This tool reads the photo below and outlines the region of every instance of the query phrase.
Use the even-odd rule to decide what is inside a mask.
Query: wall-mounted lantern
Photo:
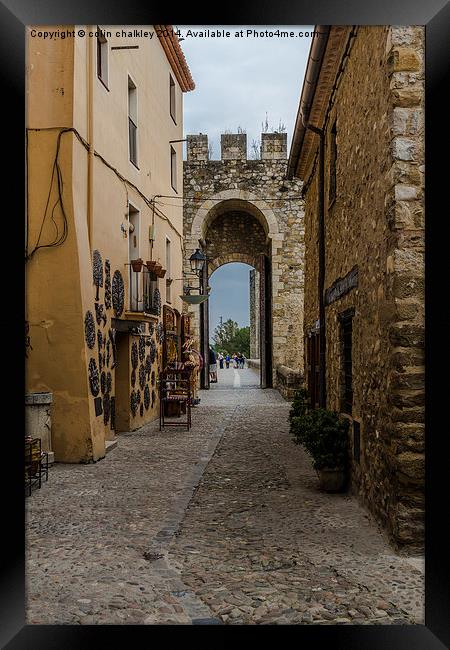
[[[190,256],[189,260],[190,260],[191,271],[199,276],[203,269],[206,259],[205,254],[197,248],[194,253]]]

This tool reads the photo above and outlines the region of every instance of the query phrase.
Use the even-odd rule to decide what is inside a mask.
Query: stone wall
[[[352,339],[353,405],[351,419],[360,425],[360,454],[357,460],[358,441],[351,426],[353,489],[389,532],[396,544],[421,543],[423,506],[423,260],[422,145],[423,61],[422,29],[413,27],[359,27],[326,120],[326,188],[325,197],[326,259],[325,290],[333,286],[353,269],[357,269],[357,285],[345,292],[336,292],[326,308],[326,337],[327,407],[340,411],[342,391],[342,341],[339,315],[353,307]],[[306,194],[305,217],[306,241],[305,334],[312,330],[318,317],[317,278],[317,210],[318,182],[316,165],[313,175],[305,179]],[[337,134],[336,199],[328,202],[329,143],[334,122]]]
[[[260,254],[267,254],[269,250],[266,241],[266,235],[260,222],[253,216],[243,211],[235,210],[230,210],[218,216],[209,227],[205,239],[207,246],[208,256],[212,261],[213,265],[216,260],[233,259],[235,255],[247,255],[257,265]]]
[[[289,401],[293,401],[296,391],[304,386],[304,375],[300,372],[283,365],[279,365],[277,368],[277,386],[279,391],[284,398]]]
[[[207,160],[208,142],[206,135],[187,135],[187,160],[184,164],[184,194],[185,198],[184,219],[185,271],[189,271],[189,257],[201,241],[205,251],[210,259],[210,272],[226,263],[236,261],[245,262],[259,269],[259,253],[266,252],[272,263],[273,337],[273,380],[276,385],[276,366],[285,364],[296,370],[303,370],[303,267],[304,249],[303,202],[300,196],[302,184],[300,180],[286,180],[286,134],[262,134],[262,159],[248,161],[245,155],[246,134],[226,134],[221,137],[222,154],[220,162]],[[193,310],[193,326],[198,330],[198,312]]]
[[[390,108],[391,166],[388,177],[390,193],[387,215],[390,232],[386,261],[387,283],[387,294],[392,310],[392,316],[389,331],[390,354],[387,387],[389,398],[390,423],[386,434],[394,456],[393,466],[395,473],[397,501],[390,513],[390,525],[396,538],[403,543],[421,542],[423,537],[424,517],[425,432],[424,417],[424,202],[424,28],[410,26],[406,27],[392,27],[389,32],[386,48],[390,86]]]

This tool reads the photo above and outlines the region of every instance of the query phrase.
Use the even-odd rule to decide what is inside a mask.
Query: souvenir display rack
[[[41,450],[41,439],[37,438],[25,437],[25,493],[30,497],[33,487],[41,487],[43,477],[47,482],[48,478],[48,453]]]
[[[168,426],[186,426],[189,431],[191,424],[191,382],[190,371],[183,368],[183,364],[177,362],[161,373],[159,385],[160,391],[160,428]],[[182,412],[187,417],[183,420],[175,421],[166,421],[166,418],[174,415],[181,417]],[[175,414],[167,406],[177,406]]]

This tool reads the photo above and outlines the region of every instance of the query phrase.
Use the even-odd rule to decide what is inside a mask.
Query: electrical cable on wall
[[[32,251],[28,253],[29,220],[28,209],[28,200],[27,203],[27,239],[26,262],[41,248],[46,248],[57,247],[61,245],[66,241],[68,233],[68,223],[63,201],[63,189],[64,187],[62,173],[59,163],[59,158],[61,139],[62,134],[68,130],[62,129],[58,135],[57,140],[55,156],[52,167],[52,172],[49,190],[43,217],[38,236],[35,246]],[[49,244],[40,244],[40,242],[49,207],[55,175],[56,172],[58,197],[53,206],[51,213],[51,219],[56,229],[55,238]],[[60,203],[63,222],[62,233],[59,232],[58,225],[55,220],[54,216],[56,207]],[[26,140],[27,148],[27,163],[28,161],[28,136]],[[27,179],[27,191],[28,189],[28,177]]]
[[[59,163],[59,157],[61,138],[64,133],[72,132],[86,149],[89,150],[89,145],[75,128],[69,127],[49,127],[45,128],[26,128],[26,135],[27,179],[27,195],[29,186],[28,179],[28,132],[33,132],[59,130],[56,151],[54,161],[52,167],[52,173],[48,195],[43,217],[37,241],[32,251],[28,254],[29,217],[28,208],[29,203],[27,199],[27,215],[26,252],[25,261],[30,260],[33,255],[41,248],[49,248],[62,245],[67,240],[68,230],[68,222],[62,196],[63,188],[63,180],[62,173]],[[128,186],[134,189],[147,205],[162,219],[168,222],[171,227],[178,236],[182,242],[184,237],[175,227],[169,217],[161,210],[155,206],[155,199],[150,199],[144,195],[138,187],[126,178],[112,165],[105,160],[102,155],[95,151],[94,155],[102,161],[124,184],[127,196],[127,206],[128,204]],[[39,244],[46,219],[56,170],[58,194],[58,198],[52,208],[51,219],[55,223],[56,234],[54,240],[48,244]],[[58,227],[54,218],[55,208],[60,203],[63,219],[63,232],[59,234]]]

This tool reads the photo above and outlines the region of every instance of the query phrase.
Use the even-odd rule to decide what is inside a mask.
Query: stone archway
[[[267,285],[261,293],[261,301],[270,305],[270,311],[265,312],[270,330],[275,333],[270,353],[271,381],[266,385],[277,385],[277,367],[287,366],[297,371],[303,371],[303,263],[304,256],[303,227],[303,202],[301,198],[301,180],[286,180],[286,134],[268,134],[275,145],[271,150],[263,146],[261,160],[246,160],[245,134],[222,136],[222,160],[208,160],[208,141],[205,135],[187,137],[188,160],[184,163],[184,224],[185,272],[190,270],[189,257],[199,245],[207,254],[211,270],[226,262],[245,261],[259,271],[264,267],[264,280]],[[201,319],[201,310],[192,310],[194,329],[200,335],[200,324],[204,330],[205,313]],[[222,233],[222,240],[214,241],[214,232]]]
[[[272,290],[269,281],[270,274],[261,273],[261,269],[271,269],[271,252],[270,239],[267,235],[267,224],[257,208],[253,204],[240,200],[227,200],[217,202],[206,215],[202,230],[203,249],[208,259],[208,277],[222,265],[235,262],[243,262],[249,264],[254,270],[253,283],[258,282],[258,293],[253,295],[253,301],[250,305],[250,311],[254,316],[251,322],[251,338],[265,344],[258,346],[258,356],[260,371],[260,385],[265,388],[273,385],[272,362],[272,335],[271,324],[272,320],[271,301]],[[201,317],[201,329],[205,348],[209,339],[209,313],[207,314],[209,303],[205,303]],[[261,304],[261,297],[266,297],[267,304]],[[205,372],[203,384],[207,385],[208,379]],[[249,286],[251,280],[249,273]]]

